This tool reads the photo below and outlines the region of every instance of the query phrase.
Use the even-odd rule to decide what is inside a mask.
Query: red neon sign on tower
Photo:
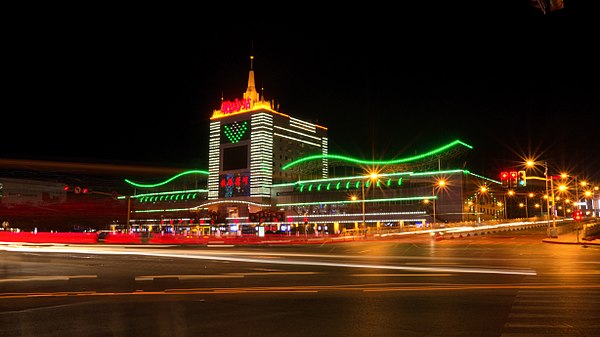
[[[224,114],[229,114],[243,110],[250,109],[252,106],[252,100],[249,98],[245,98],[241,100],[240,100],[236,98],[234,101],[223,101],[221,104],[221,112]]]

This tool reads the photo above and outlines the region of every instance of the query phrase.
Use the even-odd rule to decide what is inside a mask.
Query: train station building
[[[459,140],[452,140],[426,152],[403,158],[394,158],[384,161],[372,161],[329,153],[327,127],[277,111],[273,101],[266,100],[256,89],[252,58],[246,91],[232,100],[221,99],[220,109],[215,109],[210,117],[207,170],[192,170],[152,183],[129,181],[133,192],[127,197],[129,212],[128,224],[136,230],[171,231],[209,234],[215,232],[235,234],[262,232],[303,232],[337,234],[349,231],[381,230],[414,226],[422,228],[440,226],[447,222],[470,221],[503,217],[501,182],[479,175],[459,166],[466,152],[472,150],[472,146]]]

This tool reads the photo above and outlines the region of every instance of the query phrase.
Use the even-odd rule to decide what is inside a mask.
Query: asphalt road
[[[0,245],[0,336],[364,336],[597,336],[600,325],[600,246],[543,244],[547,232],[543,228],[439,241],[426,236],[383,242],[352,242],[315,245],[217,247],[70,245]]]

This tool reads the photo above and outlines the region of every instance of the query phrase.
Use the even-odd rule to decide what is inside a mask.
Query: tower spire
[[[250,67],[248,83],[247,89],[245,93],[243,94],[243,98],[249,98],[254,102],[258,102],[260,99],[259,93],[256,90],[254,77],[253,62],[254,56],[250,54]]]

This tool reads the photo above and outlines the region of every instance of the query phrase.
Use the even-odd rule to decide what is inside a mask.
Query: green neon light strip
[[[500,182],[486,177],[472,173],[468,171],[465,171],[466,174],[470,174],[481,179],[487,180],[491,182],[498,183],[496,184],[502,185],[502,183]]]
[[[145,210],[135,210],[131,213],[149,213],[168,212],[183,211],[196,210],[203,207],[216,204],[224,203],[228,204],[232,203],[245,204],[253,205],[261,207],[269,207],[272,205],[266,204],[261,204],[253,202],[244,201],[236,200],[223,200],[221,201],[209,202],[198,206],[187,208],[155,209]]]
[[[335,159],[349,162],[362,165],[390,165],[409,162],[418,160],[435,155],[457,145],[461,145],[471,149],[474,147],[456,139],[455,141],[428,152],[418,155],[410,157],[385,161],[384,160],[378,161],[371,161],[358,159],[340,155],[330,154],[324,154],[308,156],[294,161],[287,164],[282,167],[282,170],[286,170],[290,167],[297,165],[303,162],[314,160],[329,159]]]
[[[191,174],[198,174],[209,175],[208,171],[200,170],[190,170],[178,174],[162,182],[154,184],[143,184],[134,182],[128,179],[124,179],[125,182],[133,186],[143,188],[149,188],[158,187],[166,184],[184,175]]]
[[[166,212],[183,211],[187,211],[193,208],[179,208],[177,209],[162,209],[144,210],[135,210],[131,213],[149,213]]]
[[[289,186],[300,185],[310,183],[318,183],[335,182],[339,182],[347,180],[366,180],[371,178],[367,174],[362,176],[354,176],[344,177],[328,178],[309,180],[301,180],[293,183],[289,183],[273,184],[272,187],[284,187]],[[407,170],[407,172],[383,173],[379,174],[378,177],[391,177],[405,175],[410,175],[414,173]]]
[[[360,200],[343,200],[341,201],[324,201],[318,202],[296,203],[289,203],[277,204],[276,207],[293,206],[302,206],[315,205],[338,204],[342,204],[361,203],[364,201]],[[408,201],[437,199],[437,196],[423,196],[421,197],[404,197],[396,198],[376,199],[364,200],[365,203],[381,202],[398,201]]]
[[[462,173],[467,174],[470,172],[466,170],[456,169],[452,169],[454,170],[435,171],[425,172],[412,173],[411,175],[413,176],[430,175],[443,174],[458,173]]]
[[[208,190],[204,189],[196,189],[192,190],[188,190],[174,191],[164,192],[148,193],[144,193],[136,195],[132,195],[131,198],[133,199],[138,198],[143,199],[143,197],[145,197],[159,195],[161,196],[159,200],[163,200],[164,197],[168,195],[181,193],[194,192],[198,192],[202,193],[204,192],[208,192]]]
[[[482,179],[499,184],[501,184],[501,182],[470,172],[469,170],[453,169],[454,170],[433,171],[429,172],[425,172],[411,173],[411,176],[435,175],[444,174],[460,173],[461,172],[464,174],[469,174],[479,178]]]

